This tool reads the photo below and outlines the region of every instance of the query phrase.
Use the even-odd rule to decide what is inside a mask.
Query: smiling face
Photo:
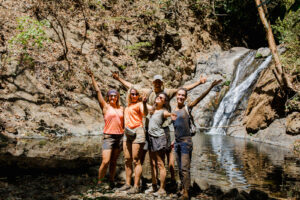
[[[162,93],[160,94],[156,97],[155,102],[158,107],[163,107],[164,103],[165,105],[166,100],[166,96]]]
[[[139,97],[139,93],[136,91],[138,90],[132,89],[130,91],[130,98],[132,103],[134,103],[138,102]]]
[[[177,92],[176,96],[177,102],[179,105],[183,105],[186,99],[187,95],[186,91],[181,89],[180,88]]]
[[[111,93],[113,94],[109,94],[108,99],[109,103],[111,106],[115,106],[117,103],[118,99],[118,95],[115,93]]]

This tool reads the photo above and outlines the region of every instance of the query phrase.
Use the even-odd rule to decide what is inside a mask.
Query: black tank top
[[[181,138],[191,136],[190,129],[189,120],[189,116],[187,112],[186,111],[185,107],[174,112],[177,114],[177,117],[175,121],[173,121],[174,128],[175,130],[175,140],[180,140]]]

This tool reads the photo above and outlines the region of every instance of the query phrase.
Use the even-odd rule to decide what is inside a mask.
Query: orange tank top
[[[131,104],[127,107],[125,109],[125,127],[127,127],[133,129],[139,127],[143,127],[143,114],[141,109],[140,108],[141,102],[139,103]]]
[[[120,107],[119,109],[108,106],[108,108],[104,116],[105,123],[104,130],[103,129],[104,134],[123,134],[124,132],[124,122],[123,111]]]

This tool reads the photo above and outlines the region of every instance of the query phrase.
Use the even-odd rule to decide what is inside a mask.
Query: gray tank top
[[[164,109],[156,111],[155,112],[154,114],[150,116],[149,123],[149,127],[148,132],[151,136],[158,137],[163,136],[165,134],[164,130],[162,126],[165,120],[163,115],[164,113]]]

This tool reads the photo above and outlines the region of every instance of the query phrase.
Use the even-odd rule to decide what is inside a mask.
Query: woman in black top
[[[221,82],[221,80],[213,82],[209,88],[199,97],[190,104],[186,105],[184,103],[187,97],[187,90],[184,88],[179,88],[176,94],[177,106],[174,113],[178,116],[173,122],[175,131],[175,150],[176,158],[179,170],[179,174],[182,187],[183,185],[182,195],[181,199],[189,199],[188,193],[190,185],[190,167],[192,151],[193,148],[192,137],[190,130],[190,118],[189,114],[192,108],[200,102],[210,91],[213,87]]]

